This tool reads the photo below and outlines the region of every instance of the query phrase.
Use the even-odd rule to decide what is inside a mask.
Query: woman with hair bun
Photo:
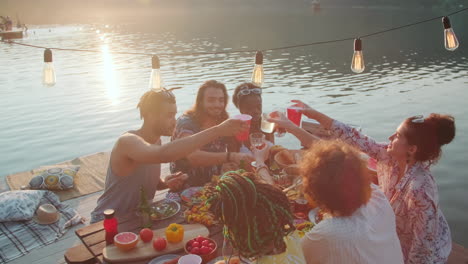
[[[397,233],[401,243],[405,263],[446,263],[452,247],[450,228],[439,206],[439,201],[437,185],[430,167],[437,162],[441,155],[441,147],[451,142],[455,136],[455,120],[451,115],[432,114],[426,117],[416,116],[406,118],[389,138],[390,143],[379,143],[355,129],[345,124],[331,118],[319,112],[298,100],[293,100],[296,105],[303,108],[302,112],[308,117],[316,120],[336,137],[358,148],[373,158],[377,160],[377,174],[380,187],[388,199],[395,213]],[[280,118],[271,120],[298,137],[304,145],[310,145],[316,138],[295,125],[282,115]]]

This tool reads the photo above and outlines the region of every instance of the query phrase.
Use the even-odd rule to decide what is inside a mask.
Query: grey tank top
[[[153,200],[160,178],[161,169],[160,164],[139,165],[132,174],[124,177],[117,176],[113,173],[109,162],[106,179],[104,192],[97,202],[97,206],[91,214],[91,223],[97,222],[104,219],[103,212],[107,209],[114,209],[117,219],[121,220],[134,214],[136,209],[140,202],[140,188],[143,187],[145,189],[148,200]]]

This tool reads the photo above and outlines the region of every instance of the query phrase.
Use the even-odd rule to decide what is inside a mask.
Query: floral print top
[[[398,182],[398,176],[401,172],[397,162],[386,152],[387,144],[378,143],[373,139],[361,133],[355,129],[334,119],[330,130],[334,136],[356,147],[371,157],[377,160],[377,173],[380,187],[390,202],[396,216],[397,233],[401,244],[405,263],[446,263],[451,250],[451,235],[448,224],[439,206],[439,200],[437,186],[428,164],[419,162],[406,170],[402,177]]]
[[[195,186],[202,186],[211,181],[213,175],[221,175],[221,165],[217,165],[202,167],[193,167],[186,158],[184,158],[170,163],[170,169],[171,173],[175,173],[179,171],[187,173],[189,177],[186,183],[186,187]],[[191,116],[184,114],[177,119],[176,127],[173,134],[171,141],[179,139],[184,134],[192,135],[200,132],[203,130],[196,120]],[[204,146],[199,150],[210,152],[227,152],[227,147],[226,138],[219,138]]]

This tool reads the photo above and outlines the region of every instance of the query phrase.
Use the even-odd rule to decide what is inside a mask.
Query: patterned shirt
[[[446,263],[451,250],[451,235],[448,224],[439,206],[437,185],[427,163],[419,162],[406,169],[402,178],[398,181],[401,170],[396,161],[386,152],[387,144],[379,143],[349,126],[335,120],[332,125],[331,130],[334,136],[358,148],[373,158],[377,160],[377,173],[380,187],[390,202],[396,216],[397,233],[401,243],[405,263]]]
[[[204,167],[195,167],[191,166],[188,160],[185,158],[171,163],[170,166],[171,173],[175,173],[181,171],[188,174],[189,177],[186,183],[189,186],[202,186],[211,181],[212,176],[221,174],[221,165],[216,165]],[[184,114],[177,119],[176,127],[173,135],[171,141],[181,138],[182,135],[192,135],[202,131],[201,126],[190,116]],[[210,152],[227,152],[227,147],[226,140],[223,138],[219,138],[202,147],[200,150]]]

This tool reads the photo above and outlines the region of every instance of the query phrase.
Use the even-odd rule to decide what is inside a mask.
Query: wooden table
[[[97,263],[106,263],[103,258],[102,251],[106,247],[105,236],[105,232],[103,228],[103,221],[101,221],[82,228],[75,231],[76,234],[82,242],[84,246],[91,254]],[[181,205],[181,210],[174,216],[164,220],[154,222],[152,229],[157,229],[166,227],[171,223],[185,224],[186,222],[183,216],[183,213],[187,207]],[[140,229],[140,219],[133,214],[128,220],[124,220],[119,223],[119,232],[130,231],[138,234]],[[210,238],[216,241],[218,245],[217,253],[221,256],[222,242],[223,244],[222,227],[220,226],[213,226],[208,228],[210,232]],[[180,253],[184,253],[182,249]],[[148,262],[146,261],[142,263]]]

